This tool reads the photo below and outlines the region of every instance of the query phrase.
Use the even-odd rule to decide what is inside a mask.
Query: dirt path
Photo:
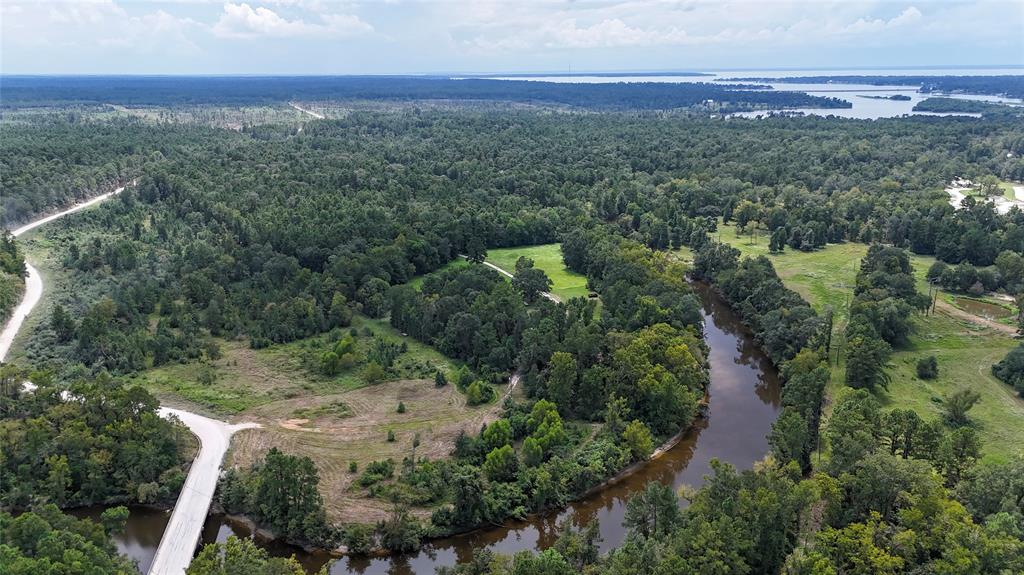
[[[302,107],[301,107],[295,103],[290,102],[289,105],[295,109],[308,115],[312,116],[317,119],[325,119],[325,116]]]
[[[12,344],[24,321],[41,298],[44,288],[42,279],[36,268],[26,261],[27,275],[25,281],[25,292],[22,300],[12,314],[0,335],[0,361],[4,360]],[[67,209],[36,220],[12,231],[12,235],[17,237],[47,223],[97,204],[125,190],[123,185],[110,192],[95,197],[87,201],[75,205]]]
[[[486,262],[482,262],[484,266],[488,267],[504,275],[509,278],[514,278],[513,274],[489,262],[484,261]],[[562,301],[560,297],[548,292],[541,292],[541,295],[546,298],[553,302],[557,303],[561,303]]]
[[[1001,195],[986,198],[981,196],[975,196],[976,201],[981,202],[987,201],[992,203],[998,213],[1005,215],[1015,206],[1024,209],[1024,186],[1013,186],[1015,199],[1009,199]],[[966,196],[965,192],[973,190],[971,187],[962,187],[958,185],[952,185],[945,190],[950,197],[949,204],[955,209],[961,209],[961,202]]]
[[[990,328],[1010,337],[1015,337],[1018,331],[1012,326],[1000,323],[996,321],[981,317],[960,309],[945,301],[940,298],[936,300],[936,310],[950,317],[978,325]]]

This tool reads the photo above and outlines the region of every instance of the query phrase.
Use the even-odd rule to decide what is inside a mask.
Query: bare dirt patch
[[[944,301],[941,298],[936,301],[936,310],[955,319],[965,321],[994,330],[1004,335],[1012,337],[1016,336],[1017,331],[1015,327],[1001,323],[992,319],[982,317],[956,307]]]
[[[495,404],[475,407],[466,406],[464,395],[452,386],[437,388],[432,380],[399,380],[336,394],[283,400],[255,407],[246,413],[247,418],[264,424],[264,428],[237,433],[227,465],[245,467],[262,458],[268,449],[275,446],[288,453],[312,457],[318,468],[321,478],[321,488],[330,518],[339,523],[361,522],[370,523],[386,518],[393,508],[389,502],[368,497],[366,490],[352,484],[360,474],[349,472],[349,462],[356,461],[360,473],[370,461],[391,458],[398,462],[411,454],[413,437],[419,432],[421,441],[415,456],[436,459],[449,457],[460,430],[472,434],[497,417],[499,409]],[[319,408],[342,402],[348,407],[347,416],[338,418],[328,409]],[[297,410],[302,413],[326,413],[311,419],[294,417]],[[387,442],[387,430],[394,431],[396,441]],[[405,403],[405,413],[397,413],[398,402]],[[418,508],[416,515],[425,516],[431,510]]]

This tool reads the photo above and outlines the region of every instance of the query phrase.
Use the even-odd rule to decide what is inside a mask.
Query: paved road
[[[151,566],[150,574],[183,575],[193,556],[213,497],[223,458],[228,448],[231,435],[238,430],[259,426],[253,423],[232,425],[183,410],[163,407],[158,411],[162,417],[176,417],[196,435],[201,445],[199,454],[193,462]],[[37,270],[26,261],[27,272],[25,296],[0,334],[0,361],[4,360],[14,339],[26,318],[41,298],[43,287],[42,279]],[[123,191],[123,186],[113,191],[100,195],[85,202],[20,227],[11,233],[15,236],[19,236],[33,229],[67,215],[97,204]],[[25,390],[32,391],[35,386],[25,381]]]

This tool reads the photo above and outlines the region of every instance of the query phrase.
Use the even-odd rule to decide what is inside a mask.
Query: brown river
[[[475,550],[486,547],[501,553],[544,549],[554,542],[559,521],[574,515],[582,523],[596,518],[600,523],[602,552],[619,545],[625,537],[622,521],[627,500],[651,480],[675,486],[700,486],[704,475],[710,472],[710,460],[719,459],[746,470],[768,452],[767,435],[780,410],[780,384],[776,370],[754,343],[752,335],[721,299],[703,284],[693,284],[702,301],[706,340],[710,348],[711,383],[708,416],[697,423],[678,444],[662,456],[621,481],[562,510],[495,528],[431,542],[416,554],[383,558],[341,558],[331,566],[330,574],[433,574],[436,567],[467,561]],[[121,552],[137,560],[142,574],[147,572],[169,517],[169,512],[137,508],[132,510],[127,530],[116,542]],[[202,537],[203,543],[226,540],[229,535],[250,536],[248,528],[211,515],[207,520]],[[327,555],[313,554],[276,542],[260,542],[274,555],[295,555],[310,572],[316,571],[331,559]],[[100,509],[84,509],[78,513],[99,515]]]

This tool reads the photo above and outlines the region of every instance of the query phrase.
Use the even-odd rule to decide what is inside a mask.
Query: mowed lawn
[[[574,297],[587,297],[589,292],[586,277],[570,270],[564,265],[559,243],[543,245],[496,249],[488,250],[486,260],[491,263],[511,273],[515,272],[515,264],[520,256],[532,259],[536,268],[543,270],[552,281],[553,285],[551,292],[565,300]]]
[[[999,461],[1024,452],[1024,402],[1012,389],[991,375],[991,365],[1001,359],[1018,343],[1003,333],[946,315],[938,313],[926,316],[914,314],[915,329],[908,344],[894,352],[889,369],[892,380],[888,390],[880,390],[876,395],[885,408],[913,408],[925,419],[940,417],[944,397],[963,387],[971,387],[983,397],[970,413],[983,439],[984,457]],[[833,342],[842,346],[842,331],[847,319],[847,304],[852,299],[856,273],[867,246],[859,243],[831,244],[824,249],[812,252],[803,252],[787,248],[783,254],[772,255],[768,253],[766,232],[762,229],[755,241],[747,235],[737,238],[734,226],[722,226],[722,232],[715,237],[741,250],[744,256],[767,255],[787,286],[799,293],[819,311],[831,304],[835,312],[836,321]],[[939,378],[932,381],[919,380],[916,375],[916,360],[935,354],[939,365]],[[828,389],[830,403],[844,390],[845,367],[841,354],[838,367],[833,353],[833,377]],[[911,255],[919,290],[926,291],[928,286],[923,276],[935,258]],[[952,299],[948,293],[941,296]]]

